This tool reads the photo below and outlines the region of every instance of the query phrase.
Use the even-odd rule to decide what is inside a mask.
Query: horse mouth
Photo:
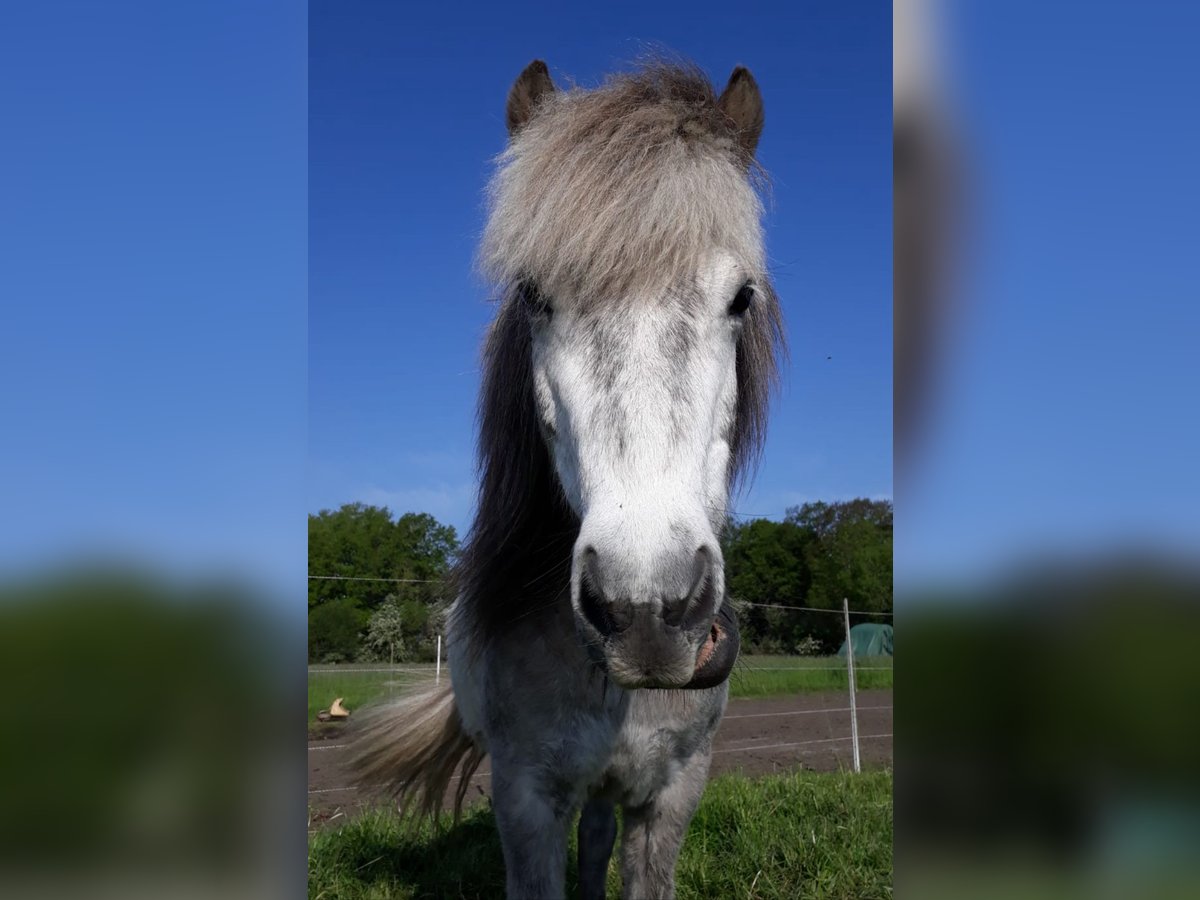
[[[724,633],[718,623],[714,621],[709,633],[698,654],[694,674],[699,672],[711,659],[718,643],[723,639]]]
[[[704,689],[714,687],[727,680],[736,661],[740,647],[740,637],[735,613],[728,602],[723,602],[719,608],[708,634],[697,655],[695,668],[691,679],[684,687],[688,689]]]

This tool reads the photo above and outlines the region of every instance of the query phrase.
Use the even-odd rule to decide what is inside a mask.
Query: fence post
[[[437,657],[436,661],[435,684],[440,684],[441,652],[441,635],[437,634]]]
[[[856,682],[853,649],[848,603],[848,599],[844,597],[844,614],[846,637],[848,675],[849,683],[854,772],[859,773],[861,770],[857,717],[856,712]]]

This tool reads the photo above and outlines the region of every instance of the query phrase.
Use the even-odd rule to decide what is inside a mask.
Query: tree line
[[[455,529],[424,513],[406,513],[396,518],[387,508],[355,503],[309,515],[309,660],[317,663],[427,661],[433,658],[436,636],[444,631],[446,612],[452,600],[451,575],[460,547]],[[844,596],[855,611],[892,612],[892,502],[860,499],[844,502],[815,502],[788,509],[782,521],[759,519],[727,523],[722,536],[728,593],[738,610],[744,651],[816,655],[836,652],[845,634],[842,619],[828,612],[775,608],[783,605],[840,611]]]

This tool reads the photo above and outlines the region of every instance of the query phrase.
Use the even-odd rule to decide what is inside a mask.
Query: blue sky
[[[134,558],[212,575],[239,571],[304,595],[304,488],[305,362],[306,22],[294,3],[162,4],[116,1],[18,4],[6,9],[0,36],[0,103],[6,122],[0,149],[0,421],[4,421],[0,452],[0,570],[44,566],[83,556]]]
[[[951,80],[969,178],[966,264],[935,425],[912,486],[902,480],[896,496],[896,576],[898,590],[930,578],[968,578],[998,574],[1031,557],[1091,556],[1134,545],[1195,555],[1200,545],[1200,427],[1197,416],[1200,297],[1196,270],[1200,241],[1200,161],[1195,36],[1200,30],[1200,8],[1193,4],[1100,5],[1081,17],[1071,5],[1023,4],[959,4],[948,29]]]
[[[531,58],[546,58],[557,80],[590,84],[657,44],[694,59],[721,87],[736,63],[750,66],[763,90],[767,123],[758,154],[774,180],[767,222],[768,248],[786,317],[791,354],[759,478],[735,506],[741,513],[777,517],[804,500],[891,496],[891,129],[890,4],[806,4],[735,12],[729,4],[687,4],[686,14],[650,5],[563,6],[521,13],[506,6],[465,11],[445,5],[313,4],[310,22],[309,446],[307,503],[311,512],[355,500],[429,512],[464,532],[474,500],[474,416],[479,344],[493,309],[471,263],[482,220],[482,193],[494,156],[504,148],[504,102],[509,85]]]

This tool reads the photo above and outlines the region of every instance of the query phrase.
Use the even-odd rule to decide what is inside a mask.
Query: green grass
[[[753,779],[728,774],[710,782],[684,844],[677,871],[678,900],[689,898],[759,898],[765,900],[884,898],[892,897],[892,772],[877,771],[860,774],[803,772]],[[327,828],[309,838],[309,900],[411,900],[436,897],[495,898],[504,894],[504,867],[493,815],[486,804],[474,807],[457,826],[423,824],[418,832],[409,835],[396,813],[369,812],[339,828]],[[573,896],[577,881],[573,829],[567,877],[568,895]],[[619,897],[619,867],[615,853],[608,876],[608,897]]]
[[[730,677],[730,694],[731,698],[779,696],[811,691],[832,690],[848,691],[848,678],[844,660],[837,657],[815,657],[765,656],[742,656]],[[892,657],[856,659],[856,685],[858,689],[893,688]]]
[[[374,700],[383,699],[393,693],[398,694],[409,686],[425,683],[434,676],[434,665],[406,664],[396,668],[415,671],[391,672],[378,671],[387,665],[310,667],[308,673],[308,716],[310,724],[316,721],[317,712],[328,708],[335,698],[343,698],[344,705],[353,711]],[[449,674],[443,670],[443,679]]]
[[[742,656],[730,678],[731,697],[765,697],[823,690],[846,690],[848,685],[844,662],[837,657]],[[384,698],[391,692],[400,692],[404,687],[433,677],[435,666],[427,664],[403,664],[397,668],[417,671],[397,673],[376,671],[387,666],[361,666],[309,667],[308,717],[311,724],[319,710],[327,709],[335,698],[340,697],[349,709],[354,710],[371,701]],[[861,689],[892,688],[891,658],[856,660],[857,686]]]

